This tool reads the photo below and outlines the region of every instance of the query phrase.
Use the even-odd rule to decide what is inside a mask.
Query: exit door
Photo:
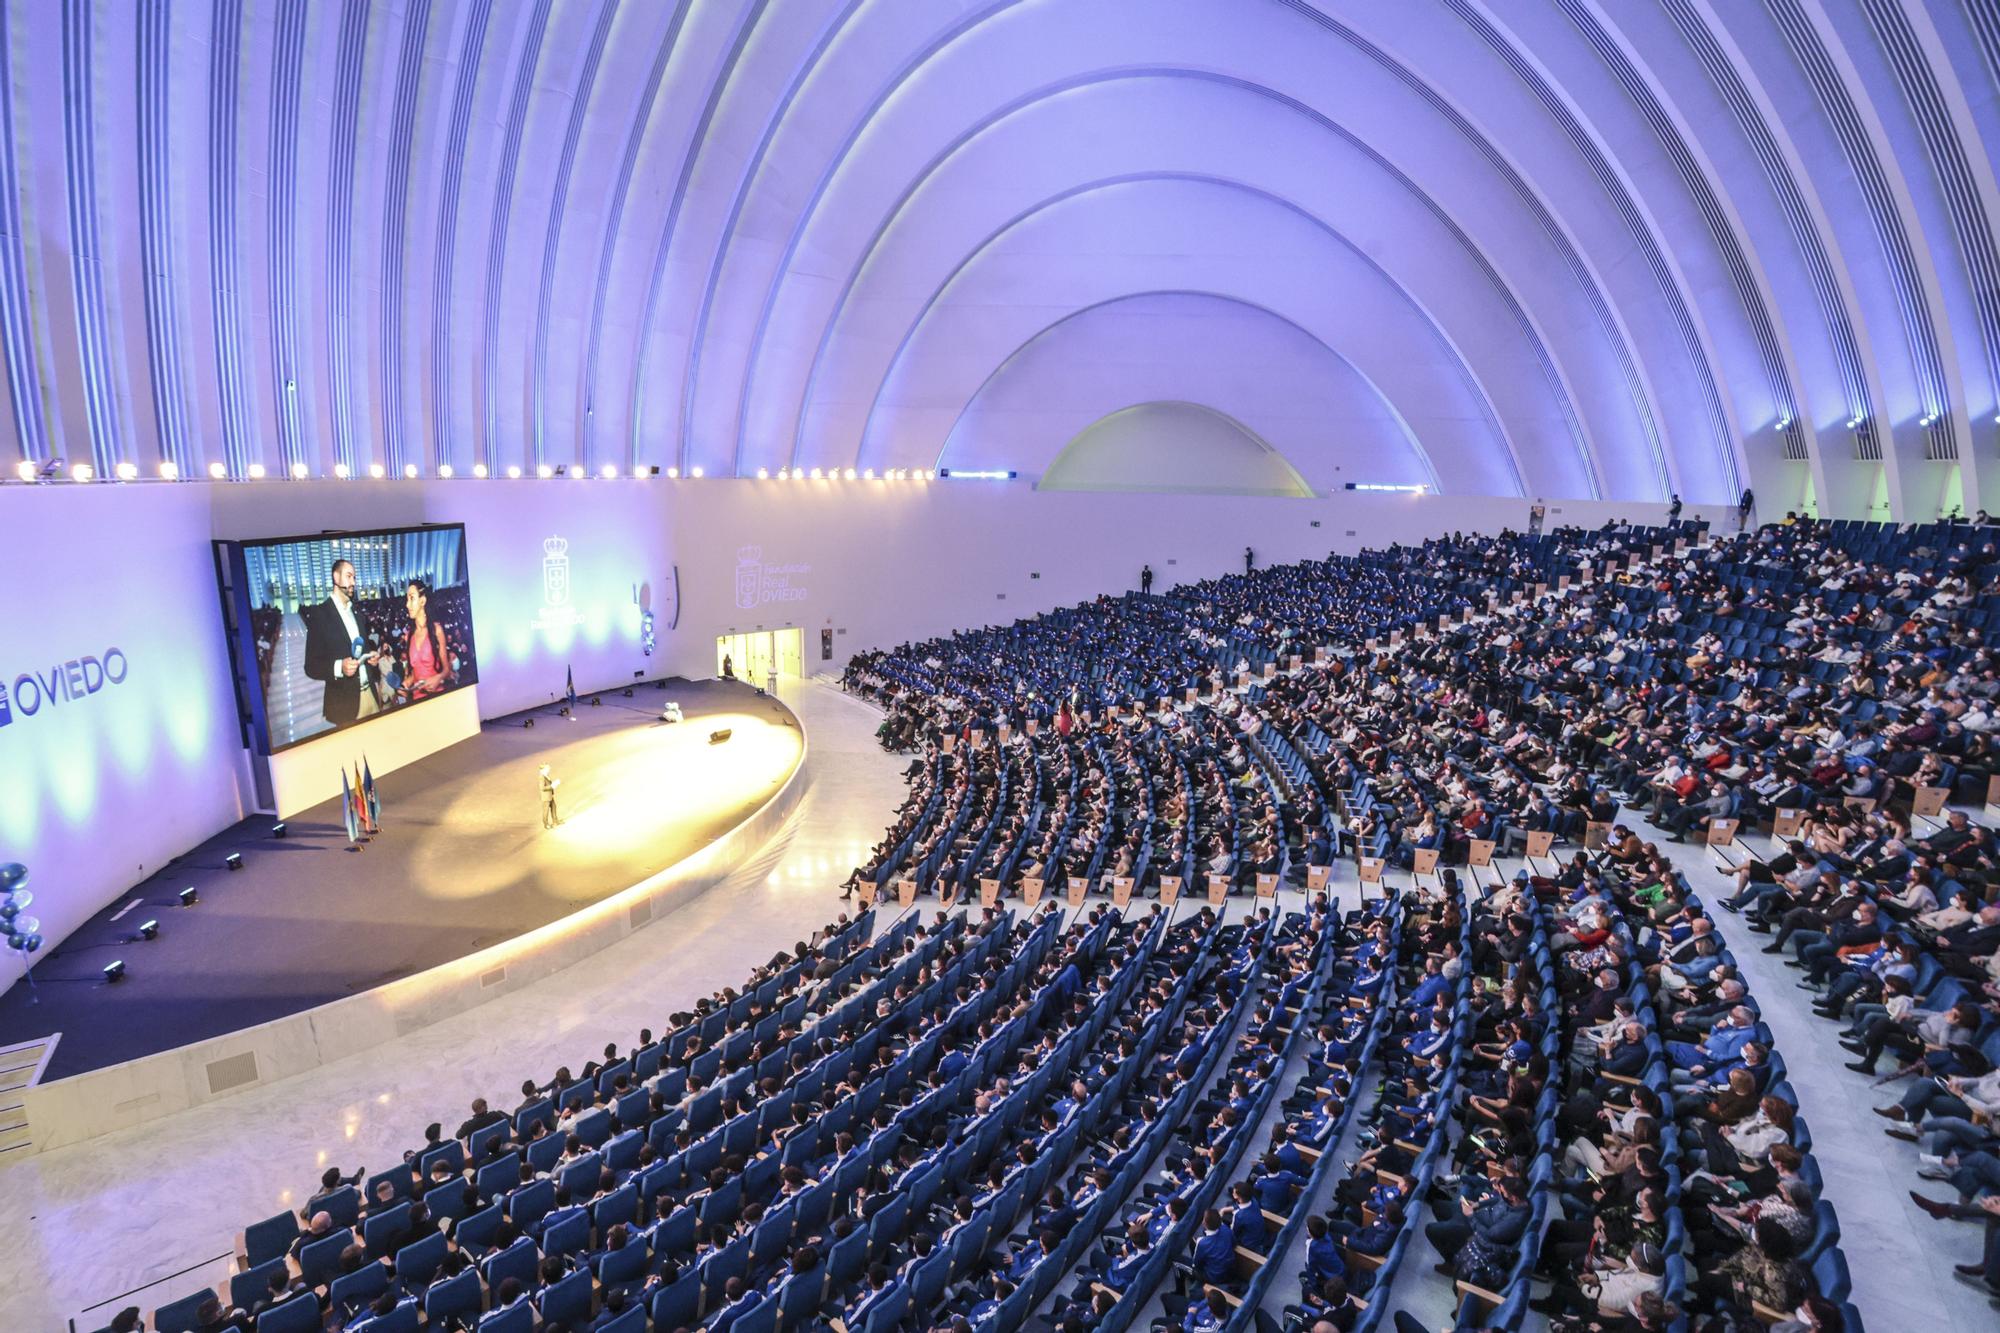
[[[716,643],[716,669],[718,676],[724,674],[725,661],[737,679],[760,686],[766,685],[773,676],[780,678],[796,678],[803,674],[803,630],[796,628],[718,636]]]

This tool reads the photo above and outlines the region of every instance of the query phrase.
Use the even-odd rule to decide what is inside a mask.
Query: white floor
[[[807,683],[780,690],[807,732],[812,781],[799,812],[763,857],[702,898],[558,977],[357,1057],[135,1130],[0,1168],[0,1331],[95,1330],[128,1303],[147,1309],[226,1278],[236,1234],[247,1223],[302,1204],[325,1166],[382,1168],[418,1142],[431,1120],[454,1127],[475,1095],[511,1108],[521,1079],[584,1063],[613,1039],[627,1046],[642,1026],[664,1031],[666,1015],[718,987],[740,983],[750,966],[804,936],[842,908],[835,888],[881,833],[902,795],[901,762],[873,741],[880,713],[826,686]]]

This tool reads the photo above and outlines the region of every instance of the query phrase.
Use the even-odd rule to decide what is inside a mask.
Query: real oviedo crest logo
[[[582,622],[583,614],[573,603],[572,566],[568,539],[559,535],[552,535],[543,539],[542,577],[544,601],[532,624],[533,630],[546,632],[572,629]]]
[[[560,607],[568,604],[571,594],[570,563],[567,538],[559,536],[551,536],[543,540],[544,559],[543,563],[544,605],[550,607]]]

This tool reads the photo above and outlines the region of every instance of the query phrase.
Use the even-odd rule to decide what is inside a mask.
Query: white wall
[[[0,674],[10,709],[0,720],[0,859],[28,865],[46,951],[111,897],[242,815],[250,791],[229,672],[202,488],[8,488],[0,487]],[[64,664],[92,656],[101,662],[115,649],[124,657],[124,680],[116,685],[89,673],[97,691],[50,702],[39,679],[66,693]],[[0,986],[22,974],[20,954],[0,949]]]

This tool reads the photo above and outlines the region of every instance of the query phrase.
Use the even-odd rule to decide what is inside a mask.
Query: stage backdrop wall
[[[157,871],[165,862],[241,817],[250,793],[221,625],[204,488],[0,488],[0,743],[0,860],[28,864],[46,951],[116,894]],[[0,986],[20,977],[21,955],[0,949]]]
[[[199,487],[213,497],[215,535],[233,538],[274,537],[346,529],[461,522],[465,524],[480,672],[479,713],[488,719],[561,698],[567,671],[573,670],[579,690],[603,689],[662,671],[659,660],[643,656],[640,633],[642,600],[654,608],[662,638],[672,618],[672,571],[664,482],[459,480],[409,483],[353,481]]]

